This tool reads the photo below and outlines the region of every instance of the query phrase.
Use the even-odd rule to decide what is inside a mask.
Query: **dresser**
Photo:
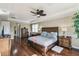
[[[28,39],[28,29],[24,27],[25,28],[21,28],[21,42],[22,44],[26,44]]]
[[[69,36],[63,37],[65,36],[60,36],[59,39],[59,46],[65,47],[71,49],[71,37]]]
[[[24,27],[25,28],[21,28],[21,38],[23,39],[28,37],[28,29]]]

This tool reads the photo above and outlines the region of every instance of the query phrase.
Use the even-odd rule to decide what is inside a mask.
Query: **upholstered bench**
[[[60,53],[65,49],[62,47],[58,46],[54,46],[52,49],[52,51],[59,53]]]

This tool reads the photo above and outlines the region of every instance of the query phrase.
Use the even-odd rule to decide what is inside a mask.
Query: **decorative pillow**
[[[48,33],[47,38],[54,38],[53,35],[54,34]]]
[[[56,40],[57,38],[57,32],[51,32],[51,33]]]
[[[47,32],[42,32],[41,35],[42,36],[46,37],[48,34]]]
[[[51,32],[51,34],[53,34],[57,36],[57,32]]]

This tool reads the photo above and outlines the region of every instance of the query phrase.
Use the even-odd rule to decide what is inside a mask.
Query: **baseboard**
[[[74,47],[76,46],[72,47],[73,50],[79,51],[79,47]]]

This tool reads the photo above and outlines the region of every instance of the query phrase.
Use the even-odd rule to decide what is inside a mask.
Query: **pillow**
[[[51,32],[51,34],[53,34],[57,36],[57,32]]]
[[[53,35],[54,34],[48,33],[47,38],[54,38]]]
[[[51,33],[56,40],[57,38],[57,32],[51,32]]]
[[[46,37],[48,34],[47,32],[42,32],[41,35],[42,36]]]

